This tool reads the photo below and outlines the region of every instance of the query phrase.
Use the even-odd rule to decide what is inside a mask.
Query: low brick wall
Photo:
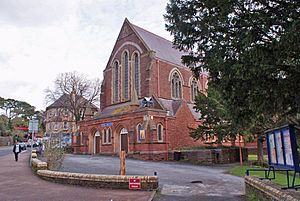
[[[178,154],[180,155],[180,160],[185,160],[195,162],[202,164],[223,164],[239,162],[240,158],[239,157],[239,149],[240,148],[236,147],[234,148],[210,149],[190,150],[186,150],[174,151],[173,154],[173,159],[176,160],[175,156]],[[248,159],[248,153],[246,148],[242,148],[243,161],[247,161]]]
[[[31,164],[32,168],[35,172],[39,170],[47,170],[47,163],[39,160],[40,159],[32,158]]]
[[[299,193],[293,189],[283,190],[278,186],[271,182],[267,180],[260,180],[259,178],[250,176],[245,176],[245,187],[246,195],[249,199],[253,196],[255,196],[257,200],[264,201],[299,201],[300,199],[300,193]]]
[[[133,178],[140,179],[141,183],[141,190],[156,190],[158,187],[158,176],[128,176],[110,175],[88,174],[77,173],[61,172],[46,170],[38,170],[36,174],[46,180],[52,181],[54,182],[67,184],[87,186],[91,187],[104,188],[129,189],[129,179]]]
[[[169,159],[173,159],[172,157],[170,158],[170,152],[160,151],[154,151],[150,152],[131,152],[127,153],[126,157],[129,158],[137,159],[142,160],[147,160],[160,161],[164,161]]]
[[[111,175],[89,174],[76,173],[64,172],[53,171],[47,170],[47,163],[40,160],[36,158],[35,150],[33,150],[31,154],[31,168],[37,175],[46,180],[59,183],[85,186],[101,188],[129,189],[129,180],[133,178],[136,179],[140,179],[141,185],[141,190],[158,190],[158,176],[127,176]]]

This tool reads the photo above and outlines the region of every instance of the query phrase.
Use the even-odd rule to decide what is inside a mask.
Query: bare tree
[[[55,85],[54,90],[49,89],[49,88],[45,90],[46,94],[46,102],[48,103],[55,102],[60,105],[65,109],[67,109],[73,114],[76,125],[79,121],[83,119],[85,115],[86,109],[90,107],[91,108],[98,106],[100,102],[100,98],[101,84],[99,79],[90,80],[84,75],[79,73],[75,72],[69,72],[63,73],[58,76],[55,81]]]

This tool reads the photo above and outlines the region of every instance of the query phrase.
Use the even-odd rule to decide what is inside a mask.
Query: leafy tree
[[[47,102],[53,102],[57,101],[74,115],[76,124],[81,120],[82,120],[85,114],[85,111],[88,105],[94,105],[92,104],[98,105],[100,96],[100,88],[101,84],[99,79],[92,80],[88,79],[83,75],[76,72],[66,72],[68,73],[63,73],[58,76],[55,81],[55,90],[46,89],[46,98]],[[64,98],[60,97],[64,96]]]
[[[4,115],[0,115],[0,136],[4,136],[8,134],[7,131],[8,118]]]
[[[217,90],[214,90],[214,88],[210,87],[206,94],[201,93],[197,96],[195,101],[196,103],[195,107],[196,111],[201,113],[201,117],[202,123],[195,129],[191,129],[190,136],[196,140],[200,139],[204,140],[209,139],[214,139],[214,137],[217,137],[217,142],[221,142],[225,137],[230,139],[235,136],[237,132],[236,128],[231,125],[232,123],[231,119],[227,110],[226,102],[224,102],[220,94]]]
[[[176,47],[187,52],[187,55],[182,58],[183,62],[191,67],[196,76],[203,70],[208,70],[210,75],[209,85],[219,92],[226,103],[233,125],[241,128],[254,129],[261,135],[265,129],[284,121],[298,121],[297,115],[300,111],[300,36],[300,0],[267,0],[263,1],[257,0],[216,1],[206,0],[170,0],[167,6],[167,13],[165,17],[167,22],[166,27],[174,37],[174,43]]]
[[[0,97],[0,109],[4,110],[6,114],[1,116],[0,124],[0,128],[2,135],[5,135],[10,134],[14,127],[19,126],[28,126],[28,123],[30,119],[34,118],[34,116],[40,111],[35,111],[35,107],[26,102],[13,99],[9,98],[7,99]]]

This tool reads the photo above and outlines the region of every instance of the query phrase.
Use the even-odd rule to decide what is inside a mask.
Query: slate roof
[[[172,100],[160,98],[158,98],[160,102],[164,108],[165,110],[169,111],[168,117],[169,116],[175,116],[178,110],[182,103],[182,100]]]
[[[57,108],[66,107],[70,107],[69,96],[70,95],[64,94],[63,95],[59,97],[59,98],[46,108],[46,110],[50,109],[51,108]]]
[[[63,95],[59,97],[59,98],[46,108],[46,110],[50,109],[51,108],[58,108],[67,107],[71,107],[70,97],[71,96],[67,94],[63,94]],[[90,107],[93,109],[99,109],[93,104],[92,103]],[[81,101],[85,101],[86,103],[88,102],[84,97],[80,97]]]
[[[143,99],[139,99],[138,102],[139,107],[138,109],[134,108],[131,107],[132,103],[133,102],[128,102],[120,103],[115,105],[111,105],[106,107],[100,112],[97,113],[94,117],[94,119],[104,118],[113,116],[117,115],[121,115],[127,113],[133,112],[133,110],[143,110],[143,107],[141,107]],[[161,108],[160,104],[156,98],[152,96],[154,106],[150,108],[152,108],[160,110],[164,110],[164,108]]]
[[[105,107],[104,109],[96,114],[95,113],[94,119],[103,118],[112,116],[116,115],[120,115],[125,113],[130,112],[131,107],[130,109],[131,102],[124,102],[126,103],[122,103]]]
[[[177,49],[175,49],[171,41],[168,40],[152,33],[146,30],[135,25],[131,24],[133,28],[137,33],[150,49],[156,52],[156,57],[157,57],[165,61],[167,61],[176,64],[180,66],[184,66],[185,67],[186,66],[181,63],[181,56],[184,55],[184,52],[180,51]]]

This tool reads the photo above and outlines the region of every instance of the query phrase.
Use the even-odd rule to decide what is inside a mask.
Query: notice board
[[[295,129],[294,125],[285,125],[285,126],[273,129],[271,129],[265,132],[266,134],[268,154],[268,160],[269,166],[272,166],[276,168],[289,169],[299,171],[299,158],[297,150],[297,145],[295,133]]]

